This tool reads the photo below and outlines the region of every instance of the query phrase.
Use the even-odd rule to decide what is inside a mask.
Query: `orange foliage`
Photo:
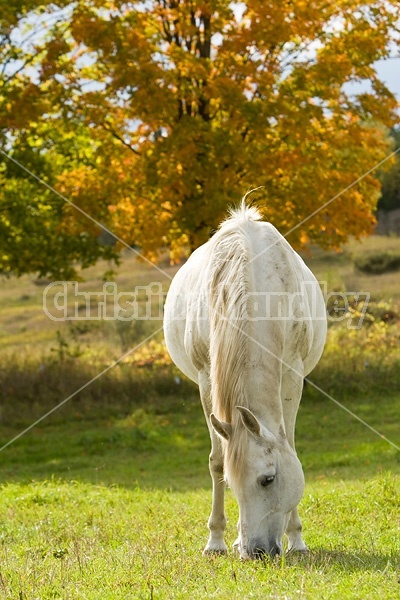
[[[248,0],[241,4],[244,12],[227,0],[171,0],[146,2],[140,10],[122,0],[107,2],[83,0],[71,6],[71,17],[44,42],[37,58],[41,81],[31,85],[33,118],[51,113],[55,123],[72,117],[84,123],[96,149],[92,162],[66,168],[57,179],[62,192],[129,243],[140,244],[149,256],[155,256],[160,246],[168,246],[175,259],[188,247],[193,248],[206,240],[210,229],[218,224],[230,203],[238,201],[249,188],[263,186],[264,216],[285,233],[351,184],[391,152],[385,129],[395,123],[396,100],[377,76],[373,63],[389,54],[388,43],[397,27],[397,1],[388,0],[377,9],[374,4],[357,0],[313,1]],[[290,239],[296,246],[314,242],[337,248],[351,235],[362,236],[372,231],[379,186],[375,173],[370,174],[294,231]],[[0,122],[11,129],[28,125],[24,107],[27,92],[16,86],[7,99],[13,113],[8,119],[0,112]],[[66,205],[61,228],[78,233],[83,218]],[[358,94],[349,85],[364,80],[371,82]]]

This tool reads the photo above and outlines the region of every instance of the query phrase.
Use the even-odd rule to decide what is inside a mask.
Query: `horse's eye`
[[[270,485],[274,480],[275,479],[275,475],[268,476],[264,475],[260,477],[259,477],[258,481],[259,483],[262,487],[266,487]]]

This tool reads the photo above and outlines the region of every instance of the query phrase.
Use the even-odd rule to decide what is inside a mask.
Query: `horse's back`
[[[238,224],[246,241],[248,250],[248,272],[250,297],[254,297],[258,310],[264,305],[264,310],[259,314],[252,308],[255,302],[250,302],[248,309],[249,318],[257,324],[252,329],[252,335],[259,347],[267,346],[269,351],[275,351],[285,370],[285,366],[300,363],[305,375],[309,373],[317,363],[322,353],[326,336],[326,312],[324,299],[318,281],[298,254],[272,224],[267,222],[242,219]],[[273,338],[280,340],[273,348]]]
[[[294,251],[286,240],[270,223],[252,220],[244,210],[235,217],[225,222],[212,239],[196,250],[178,272],[171,285],[165,307],[165,340],[174,363],[189,377],[197,383],[199,371],[207,367],[209,362],[210,326],[209,318],[210,304],[210,290],[215,273],[220,267],[222,278],[228,262],[242,261],[246,274],[246,292],[250,299],[247,309],[250,322],[247,335],[258,347],[257,354],[264,345],[281,362],[291,364],[299,358],[307,375],[319,360],[323,349],[326,333],[325,306],[318,282],[298,254]],[[259,297],[274,300],[275,310],[287,310],[288,304],[301,297],[300,314],[260,315],[253,311]],[[235,255],[234,245],[240,243],[240,248]],[[289,299],[282,303],[279,297]],[[233,276],[236,265],[232,264]]]

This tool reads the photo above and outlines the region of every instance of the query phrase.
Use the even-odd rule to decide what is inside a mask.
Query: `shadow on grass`
[[[395,567],[398,563],[398,557],[393,554],[385,554],[372,551],[368,552],[364,550],[356,550],[353,552],[338,550],[329,550],[322,548],[318,548],[306,554],[296,553],[289,553],[284,559],[287,566],[298,566],[326,571],[332,570],[349,572],[370,571],[383,572],[390,567]]]

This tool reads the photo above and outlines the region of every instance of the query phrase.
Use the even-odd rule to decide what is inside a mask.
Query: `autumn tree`
[[[397,209],[400,209],[400,152],[396,155],[396,159],[391,169],[382,174],[382,184],[381,197],[378,203],[378,209],[382,210],[386,212]],[[395,129],[390,132],[395,145],[395,148],[400,150],[400,129]]]
[[[38,127],[46,130],[45,144],[35,154],[52,165],[54,185],[63,194],[129,243],[138,243],[148,255],[155,255],[160,246],[169,246],[173,258],[203,242],[223,216],[229,203],[237,202],[250,187],[264,186],[262,207],[265,217],[285,233],[351,184],[391,152],[387,129],[395,123],[396,100],[378,77],[373,63],[390,55],[398,35],[399,11],[398,0],[356,1],[250,0],[237,4],[222,0],[207,1],[165,0],[130,3],[119,1],[79,0],[73,3],[52,3],[37,9],[45,15],[50,24],[23,48],[10,36],[10,45],[18,48],[18,65],[26,64],[14,77],[14,85],[2,85],[0,117],[5,145],[13,153],[22,139]],[[297,246],[312,240],[326,247],[341,245],[350,235],[361,236],[372,231],[380,186],[374,171],[294,231],[289,240]],[[92,243],[92,261],[102,248],[96,242],[99,230],[69,204],[58,205],[58,233],[73,241],[85,232]],[[64,140],[75,127],[85,151],[72,157]],[[11,30],[24,19],[24,3],[18,13],[7,17]],[[79,258],[79,243],[73,259]],[[10,62],[2,75],[10,72]]]
[[[99,238],[100,227],[90,227],[90,221],[79,231],[69,232],[65,225],[65,201],[30,175],[29,171],[39,178],[47,185],[57,187],[58,178],[66,169],[73,170],[77,164],[94,164],[93,158],[96,148],[86,124],[75,118],[60,118],[58,99],[62,90],[62,86],[44,82],[41,72],[40,40],[44,44],[44,34],[49,33],[49,25],[55,22],[62,14],[62,5],[52,8],[51,12],[46,12],[46,2],[29,2],[29,13],[25,2],[14,2],[0,7],[0,116],[0,150],[13,158],[13,162],[0,153],[0,273],[18,275],[31,271],[43,276],[49,273],[58,278],[67,278],[74,275],[74,264],[79,263],[84,267],[94,263],[100,257],[115,258],[116,254],[112,246],[101,244]],[[49,45],[46,41],[47,54]]]

